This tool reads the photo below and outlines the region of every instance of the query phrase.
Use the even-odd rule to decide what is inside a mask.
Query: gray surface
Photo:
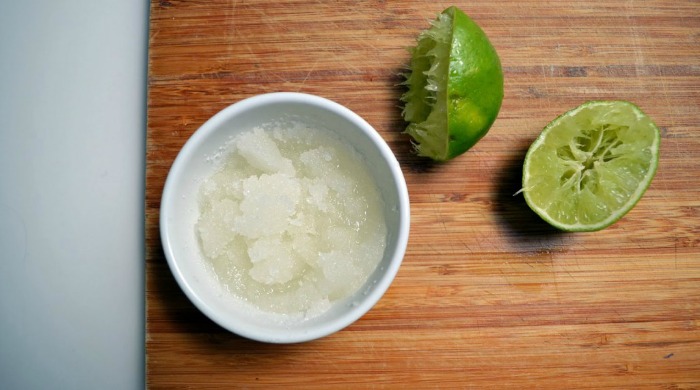
[[[148,3],[134,0],[115,2],[41,0],[21,2],[0,1],[0,389],[127,389],[144,387],[144,263],[143,224],[146,66]]]

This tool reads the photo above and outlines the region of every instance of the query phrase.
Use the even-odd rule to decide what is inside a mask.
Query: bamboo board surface
[[[486,31],[501,57],[505,76],[505,96],[500,115],[488,135],[463,156],[444,164],[431,164],[413,155],[400,115],[401,73],[409,58],[406,49],[434,16],[452,3],[441,1],[171,1],[152,1],[149,55],[146,216],[147,382],[150,388],[284,387],[289,388],[435,387],[576,388],[700,388],[700,5],[697,0],[541,2],[532,0],[456,2]],[[158,228],[160,198],[166,174],[181,146],[204,121],[226,106],[249,96],[274,91],[307,92],[335,100],[361,115],[380,132],[398,158],[410,189],[412,222],[407,254],[395,281],[377,305],[355,324],[327,338],[297,345],[267,345],[243,339],[220,328],[198,311],[179,289],[164,259]],[[550,120],[587,100],[620,99],[633,101],[652,117],[662,130],[661,155],[656,179],[638,205],[618,223],[599,233],[569,234],[552,230],[528,209],[518,192],[525,150]]]

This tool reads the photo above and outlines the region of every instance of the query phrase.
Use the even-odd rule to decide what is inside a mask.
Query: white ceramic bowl
[[[332,101],[316,96],[298,93],[270,93],[249,98],[229,106],[204,123],[185,144],[173,164],[166,180],[160,208],[160,232],[165,255],[174,277],[188,297],[203,313],[221,326],[239,335],[259,341],[277,343],[292,343],[313,340],[340,330],[357,320],[375,305],[390,285],[398,270],[406,249],[410,223],[409,198],[404,178],[396,158],[378,133],[364,120],[348,109]],[[217,281],[206,265],[199,248],[194,226],[198,218],[197,194],[202,180],[211,174],[215,168],[208,157],[215,155],[233,134],[279,119],[286,115],[294,115],[296,120],[307,121],[311,126],[335,132],[365,158],[384,199],[388,235],[384,257],[367,282],[355,295],[337,303],[325,314],[308,320],[292,323],[281,323],[250,312],[232,303],[232,298]]]

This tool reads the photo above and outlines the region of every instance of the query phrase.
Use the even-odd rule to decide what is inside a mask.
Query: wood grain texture
[[[446,164],[432,164],[413,155],[400,118],[400,73],[409,59],[406,49],[437,13],[453,3],[441,1],[152,1],[151,6],[148,108],[146,222],[147,261],[147,381],[150,389],[259,387],[326,388],[396,387],[425,388],[700,388],[700,50],[700,4],[697,0],[603,1],[560,2],[527,0],[456,2],[488,33],[502,60],[505,76],[505,97],[500,115],[488,135],[466,154]],[[377,129],[396,154],[406,177],[411,198],[412,222],[408,251],[397,278],[381,301],[358,322],[327,338],[299,345],[265,345],[228,333],[203,316],[179,290],[164,260],[158,229],[160,195],[169,167],[186,139],[209,117],[231,103],[256,94],[274,91],[299,91],[325,96],[354,110]],[[589,234],[568,234],[553,230],[528,209],[518,191],[525,151],[547,122],[569,109],[593,99],[627,99],[639,105],[663,130],[658,174],[644,197],[626,217],[606,230]]]

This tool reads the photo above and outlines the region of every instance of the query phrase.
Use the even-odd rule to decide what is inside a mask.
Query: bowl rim
[[[159,213],[159,225],[162,247],[169,267],[181,289],[195,306],[210,319],[227,330],[252,340],[271,343],[296,343],[314,340],[334,333],[352,324],[369,311],[382,297],[393,281],[403,260],[408,242],[410,226],[410,202],[406,182],[397,159],[383,138],[368,122],[346,107],[334,101],[315,95],[296,92],[272,92],[253,96],[233,103],[218,112],[206,121],[192,134],[179,151],[167,175],[163,189]],[[247,111],[265,105],[286,103],[309,105],[331,112],[349,121],[365,135],[379,151],[391,174],[398,201],[399,226],[395,236],[396,245],[390,260],[378,278],[370,293],[362,297],[361,301],[330,321],[321,323],[309,328],[302,327],[297,329],[292,325],[280,334],[275,334],[235,320],[230,314],[219,312],[201,298],[178,265],[180,261],[175,254],[174,244],[169,234],[168,223],[175,194],[174,185],[182,176],[188,162],[201,144],[231,118]]]

